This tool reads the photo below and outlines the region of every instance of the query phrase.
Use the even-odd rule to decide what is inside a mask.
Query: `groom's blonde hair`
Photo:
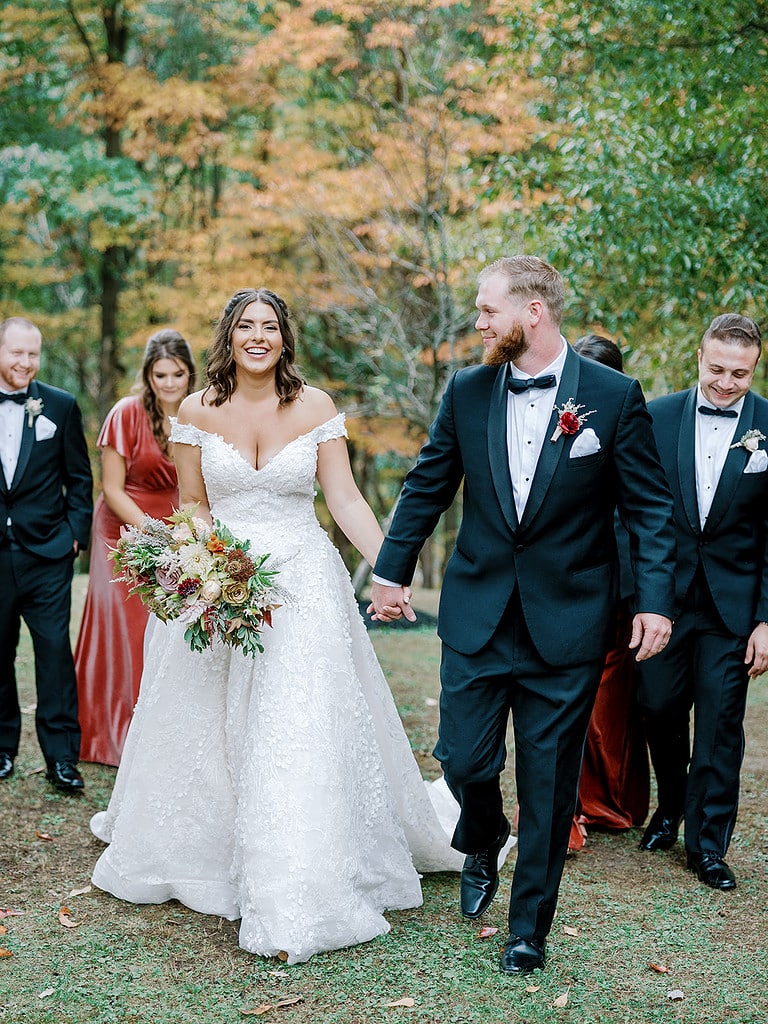
[[[493,274],[501,273],[507,277],[507,294],[512,297],[527,299],[538,299],[544,302],[555,325],[559,325],[562,319],[565,294],[564,285],[561,275],[550,265],[538,257],[520,254],[498,259],[484,268],[479,275],[480,283]]]

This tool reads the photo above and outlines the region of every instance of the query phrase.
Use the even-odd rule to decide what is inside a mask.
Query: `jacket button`
[[[522,544],[517,544],[514,548],[514,552],[517,554],[524,552],[525,548],[526,547]]]

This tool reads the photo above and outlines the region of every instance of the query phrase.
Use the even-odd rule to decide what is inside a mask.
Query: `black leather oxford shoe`
[[[640,849],[647,851],[668,850],[676,843],[680,824],[683,816],[668,817],[658,808],[652,816],[640,842]]]
[[[12,755],[4,751],[0,751],[0,780],[8,778],[13,773],[14,767],[14,760]]]
[[[687,858],[688,868],[696,873],[700,881],[714,889],[724,891],[736,888],[736,881],[733,871],[719,855],[711,853],[695,854],[689,851]]]
[[[61,760],[49,763],[46,778],[59,790],[66,793],[77,793],[83,790],[84,782],[74,762]]]
[[[460,888],[460,898],[461,912],[464,917],[471,919],[479,918],[489,906],[498,888],[499,883],[498,868],[498,857],[510,834],[510,823],[505,819],[502,831],[493,845],[487,849],[476,854],[467,856],[462,870]]]
[[[528,941],[511,934],[506,942],[500,961],[500,970],[504,973],[512,975],[521,975],[530,973],[538,968],[542,968],[546,962],[546,943],[533,940]]]

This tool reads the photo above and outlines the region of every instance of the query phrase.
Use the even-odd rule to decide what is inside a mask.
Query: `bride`
[[[239,290],[223,310],[210,355],[207,387],[184,400],[172,433],[182,506],[198,506],[197,516],[221,520],[257,554],[268,553],[280,567],[279,583],[293,596],[263,633],[264,653],[253,659],[222,645],[193,654],[184,642],[182,623],[156,624],[149,642],[140,693],[109,807],[91,820],[93,833],[109,844],[96,864],[92,880],[98,887],[135,904],[177,899],[194,910],[240,920],[239,945],[255,953],[301,962],[318,952],[367,941],[390,930],[382,911],[421,905],[420,871],[460,870],[464,858],[450,847],[421,776],[358,611],[346,567],[313,513],[314,483],[317,477],[334,520],[371,565],[383,538],[376,519],[354,483],[346,450],[344,419],[326,393],[304,385],[295,368],[295,342],[285,302],[269,290]]]

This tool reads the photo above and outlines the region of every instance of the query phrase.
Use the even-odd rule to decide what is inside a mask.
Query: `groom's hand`
[[[647,660],[657,654],[666,647],[672,632],[672,621],[667,617],[652,613],[640,613],[634,616],[632,634],[629,646],[632,650],[639,648],[636,658],[637,661]]]
[[[411,592],[410,587],[396,587],[384,585],[373,581],[371,588],[371,602],[366,610],[373,620],[384,622],[393,621],[403,617],[412,622],[416,620],[416,615],[410,604]]]

